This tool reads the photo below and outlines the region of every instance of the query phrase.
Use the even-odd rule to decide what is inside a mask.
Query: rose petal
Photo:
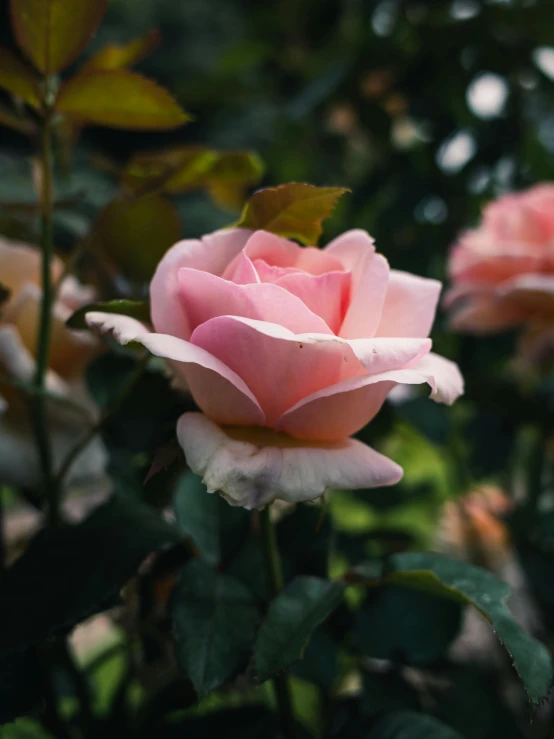
[[[191,332],[188,326],[186,316],[178,298],[178,273],[180,268],[186,267],[205,271],[219,275],[223,273],[229,263],[240,252],[252,232],[246,229],[230,229],[216,232],[199,240],[187,240],[179,242],[168,250],[160,262],[152,279],[150,287],[152,321],[157,331],[188,339]]]
[[[269,436],[262,428],[259,441],[246,430],[231,430],[229,435],[201,414],[187,412],[178,421],[177,434],[191,470],[202,476],[209,492],[221,491],[230,504],[251,509],[261,507],[277,499],[293,502],[311,500],[320,496],[329,488],[356,489],[396,484],[402,476],[402,470],[397,464],[356,440],[348,439],[332,444],[315,445],[295,442],[279,435]]]
[[[41,258],[39,249],[22,242],[9,240],[0,237],[0,283],[9,289],[11,293],[11,300],[17,299],[19,293],[25,284],[41,285]],[[63,270],[63,263],[57,256],[52,261],[52,279],[58,280]]]
[[[75,331],[68,328],[65,323],[73,311],[59,300],[53,306],[50,345],[49,367],[60,376],[67,379],[80,375],[86,366],[98,351],[98,341],[86,331]],[[42,290],[38,286],[31,284],[26,284],[20,292],[16,301],[12,303],[4,319],[16,327],[25,346],[32,354],[36,353],[41,310]]]
[[[224,316],[210,320],[196,328],[190,341],[219,359],[245,381],[266,414],[267,425],[271,426],[285,410],[303,397],[353,374],[362,373],[363,369],[347,343],[329,334],[296,334],[276,324],[229,316]]]
[[[421,277],[397,270],[391,270],[380,322],[376,336],[399,337],[425,337],[430,334],[442,285],[439,281]]]
[[[314,275],[303,272],[296,272],[284,275],[276,280],[275,284],[281,287],[297,297],[315,314],[321,317],[332,333],[337,334],[343,321],[345,313],[347,309],[351,283],[351,274],[344,272],[333,271],[320,275]]]
[[[510,306],[516,306],[526,311],[532,316],[549,317],[554,315],[554,274],[525,274],[503,283],[495,291],[498,296],[508,302]]]
[[[397,383],[412,384],[428,383],[432,388],[431,396],[434,400],[451,405],[463,391],[463,379],[456,364],[433,353],[429,353],[408,368],[387,370],[379,373],[349,378],[333,386],[328,387],[304,398],[286,412],[278,421],[276,428],[299,438],[337,439],[342,435],[351,435],[367,424],[378,411],[392,387]]]
[[[287,239],[263,230],[258,230],[251,235],[244,248],[244,253],[253,263],[257,260],[263,260],[270,266],[286,268],[293,267],[307,272],[314,275],[320,275],[330,271],[343,270],[342,265],[338,260],[319,249],[303,247]],[[236,267],[236,263],[232,263],[222,276],[229,280]]]
[[[209,416],[221,424],[264,424],[265,417],[256,399],[241,377],[219,360],[200,347],[173,336],[149,332],[143,324],[136,320],[126,316],[96,312],[86,313],[87,324],[103,334],[109,334],[120,343],[139,342],[154,355],[167,359],[176,373],[183,375],[197,404]]]
[[[364,230],[352,230],[339,237],[326,246],[324,252],[339,260],[344,268],[352,272],[352,282],[350,303],[338,335],[344,338],[372,337],[376,334],[381,318],[389,276],[389,268],[387,260],[381,255],[376,255],[372,239]]]
[[[223,316],[204,323],[194,331],[191,341],[217,357],[241,377],[253,392],[265,413],[268,425],[272,426],[288,408],[321,389],[339,383],[347,378],[364,375],[366,371],[376,372],[405,367],[430,350],[431,342],[427,339],[375,339],[347,341],[331,335],[317,334],[295,334],[276,324],[229,316]]]
[[[297,333],[311,332],[322,333],[332,333],[323,319],[313,313],[300,299],[283,288],[276,285],[259,283],[239,285],[208,273],[192,269],[182,268],[179,272],[180,299],[185,308],[189,325],[192,331],[199,325],[217,316],[230,315],[257,319],[279,324]]]

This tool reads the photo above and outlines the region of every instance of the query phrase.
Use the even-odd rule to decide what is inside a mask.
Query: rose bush
[[[456,365],[432,353],[429,336],[441,287],[440,282],[389,269],[387,260],[376,252],[368,233],[357,230],[343,234],[324,249],[306,248],[268,232],[234,228],[176,244],[164,256],[151,283],[151,316],[155,333],[133,318],[96,312],[86,314],[88,324],[124,343],[138,341],[152,353],[167,360],[177,375],[183,376],[202,413],[185,413],[178,422],[177,434],[191,469],[203,477],[209,491],[220,491],[232,504],[255,508],[279,498],[291,501],[314,499],[330,487],[361,488],[395,484],[403,474],[400,466],[351,437],[375,416],[391,389],[398,384],[430,383],[434,399],[451,404],[462,391],[462,380]]]
[[[486,206],[480,226],[463,234],[452,250],[449,262],[449,271],[453,285],[444,299],[450,312],[452,326],[458,330],[474,333],[491,333],[522,324],[526,326],[523,347],[527,356],[542,355],[549,345],[554,347],[554,184],[541,184],[523,192],[506,195]]]
[[[39,485],[40,469],[27,404],[18,384],[33,382],[36,368],[35,359],[42,293],[40,285],[40,252],[24,243],[0,239],[0,282],[6,294],[0,308],[0,461],[0,483],[32,487]],[[91,289],[80,284],[74,277],[68,276],[61,281],[53,311],[52,339],[46,390],[81,407],[79,411],[69,408],[67,404],[49,403],[51,441],[54,461],[58,466],[77,439],[95,419],[97,411],[84,390],[83,369],[99,349],[97,340],[85,332],[76,332],[66,328],[65,321],[78,308],[90,302],[93,295]],[[67,478],[68,484],[79,483],[102,475],[106,460],[102,444],[97,440],[77,458]],[[52,278],[57,281],[62,277],[63,263],[57,258],[52,266]]]

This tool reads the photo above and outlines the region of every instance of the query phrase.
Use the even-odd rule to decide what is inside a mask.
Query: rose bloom
[[[452,326],[458,330],[473,333],[491,333],[519,325],[526,325],[522,349],[530,359],[539,358],[554,347],[554,184],[542,184],[519,193],[505,195],[486,207],[479,227],[464,234],[452,250],[449,262],[449,271],[453,286],[444,299],[450,312]]]
[[[0,483],[31,488],[40,485],[40,465],[25,393],[11,383],[33,383],[36,369],[35,359],[40,318],[42,291],[40,285],[40,252],[29,245],[0,238],[0,285],[9,292],[0,307]],[[74,310],[90,302],[93,293],[72,277],[66,277],[60,286],[53,309],[51,349],[46,383],[48,391],[80,406],[81,411],[50,401],[48,405],[49,427],[54,462],[58,466],[75,443],[95,419],[96,409],[86,394],[83,382],[83,369],[98,350],[98,341],[86,332],[73,332],[64,323]],[[106,459],[101,442],[95,441],[77,458],[66,479],[68,484],[79,484],[103,475]],[[63,271],[63,263],[57,257],[52,264],[52,278],[59,281]]]
[[[399,466],[351,436],[372,420],[395,384],[430,383],[434,399],[451,404],[462,391],[462,380],[456,365],[430,352],[430,333],[441,286],[439,282],[390,269],[386,259],[375,252],[372,239],[362,230],[345,233],[323,249],[307,248],[267,232],[235,229],[218,231],[199,240],[185,240],[172,247],[161,260],[150,286],[153,332],[132,318],[98,313],[87,313],[87,323],[123,342],[140,341],[151,353],[167,359],[176,374],[183,376],[202,413],[185,413],[178,422],[177,435],[191,469],[202,477],[210,492],[219,491],[233,504],[255,509],[277,498],[288,501],[313,500],[329,488],[364,488],[395,484],[403,473]]]

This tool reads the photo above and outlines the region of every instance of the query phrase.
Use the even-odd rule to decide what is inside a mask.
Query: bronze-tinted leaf
[[[55,105],[56,110],[77,121],[118,128],[144,130],[164,130],[176,128],[187,122],[190,118],[167,91],[152,81],[136,73],[125,70],[95,70],[79,74],[67,81],[60,90]]]
[[[249,151],[223,152],[207,148],[190,146],[176,147],[156,152],[139,154],[133,157],[126,167],[122,175],[122,185],[134,192],[150,192],[158,190],[174,193],[184,192],[193,189],[205,188],[219,206],[236,208],[242,204],[246,188],[259,182],[263,172],[263,164],[257,155]]]
[[[36,74],[33,69],[29,67],[19,59],[7,48],[0,47],[0,86],[9,92],[19,97],[30,105],[36,108],[40,107],[39,81]]]
[[[245,206],[240,219],[234,226],[255,229],[263,229],[279,235],[296,239],[306,244],[316,244],[322,232],[322,221],[330,216],[338,198],[349,190],[339,187],[319,187],[302,183],[290,183],[276,187],[264,189],[254,193]]]
[[[127,68],[135,64],[149,54],[159,44],[160,38],[159,30],[153,29],[143,36],[124,44],[111,43],[103,47],[86,61],[81,71],[87,71],[103,69],[122,69]]]
[[[181,226],[178,213],[172,202],[160,195],[154,194],[143,198],[130,200],[120,198],[113,201],[101,211],[93,229],[91,247],[129,279],[137,281],[146,281],[150,279],[160,259],[170,246],[180,239]]]
[[[11,11],[14,33],[20,47],[38,70],[46,74],[56,73],[71,63],[83,50],[102,19],[109,0],[11,0]]]

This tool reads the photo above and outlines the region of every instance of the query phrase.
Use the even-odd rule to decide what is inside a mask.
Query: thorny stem
[[[271,597],[276,597],[282,589],[284,584],[280,558],[276,539],[275,530],[270,513],[271,506],[266,506],[260,513],[261,541],[265,558]],[[296,724],[289,682],[285,673],[275,676],[272,681],[276,698],[284,736],[288,739],[296,739],[297,735]]]

